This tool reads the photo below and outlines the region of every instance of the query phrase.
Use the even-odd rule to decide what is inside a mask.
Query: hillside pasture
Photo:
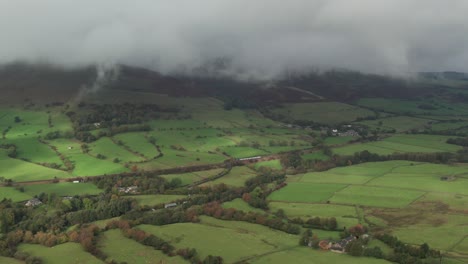
[[[114,229],[102,233],[99,239],[98,247],[106,254],[119,263],[123,262],[139,264],[152,263],[163,263],[172,264],[187,263],[184,259],[178,256],[174,257],[170,257],[166,255],[160,250],[156,250],[151,247],[143,245],[135,241],[124,236],[119,229]]]
[[[256,163],[254,166],[255,169],[259,169],[261,167],[266,167],[277,170],[282,170],[283,168],[281,164],[280,160],[270,160],[268,161],[264,161]]]
[[[0,256],[0,263],[5,264],[24,264],[24,262],[13,258],[6,257]]]
[[[194,247],[203,258],[209,255],[221,255],[226,263],[233,263],[259,255],[273,252],[278,250],[290,248],[297,245],[299,237],[275,230],[259,225],[236,221],[224,221],[202,216],[200,223],[180,223],[161,226],[143,225],[137,227],[143,230],[156,235],[171,242],[177,248]],[[200,238],[204,238],[202,243],[200,243]]]
[[[62,244],[49,248],[44,246],[33,244],[21,244],[18,248],[19,251],[26,252],[32,256],[36,256],[42,259],[45,264],[61,264],[65,263],[70,264],[80,264],[84,263],[91,264],[102,264],[103,262],[95,257],[89,253],[83,250],[80,244],[76,243],[69,242]]]
[[[68,139],[56,139],[54,140],[48,141],[50,145],[55,146],[57,150],[70,160],[74,164],[74,169],[71,175],[78,176],[89,176],[109,174],[118,173],[128,171],[122,164],[115,163],[110,160],[105,160],[99,159],[88,154],[82,152],[81,148],[81,144],[77,141]]]
[[[26,201],[32,198],[32,196],[26,193],[22,192],[21,192],[13,187],[0,187],[0,201],[4,199],[10,199],[14,202]]]
[[[159,155],[159,153],[154,145],[149,142],[145,136],[145,133],[141,132],[133,132],[131,133],[126,133],[115,135],[114,137],[116,141],[122,141],[124,145],[131,149],[131,150],[144,156],[148,159],[154,158]]]
[[[279,190],[274,192],[269,196],[268,195],[268,200],[272,201],[295,202],[308,202],[310,203],[323,202],[327,200],[340,190],[347,186],[343,184],[320,184],[304,182],[289,182],[287,186]]]
[[[71,177],[68,173],[63,171],[49,168],[32,163],[16,159],[11,158],[6,155],[6,150],[0,148],[0,168],[3,168],[0,172],[0,177],[4,177],[6,179],[11,179],[17,182],[37,180],[52,179],[55,177],[60,178],[66,178]]]
[[[220,178],[213,181],[208,182],[202,185],[203,186],[210,186],[218,184],[223,183],[229,186],[239,187],[244,186],[244,185],[247,180],[256,176],[256,172],[251,169],[247,167],[233,167],[229,173]]]
[[[330,199],[331,202],[341,204],[360,205],[378,207],[400,208],[405,207],[420,197],[425,193],[421,191],[405,190],[391,188],[362,186],[361,186],[348,186],[333,195]]]
[[[138,156],[128,151],[122,147],[114,143],[109,137],[104,137],[92,143],[88,144],[90,148],[90,154],[95,157],[99,155],[103,155],[106,159],[111,161],[116,158],[124,162],[135,162],[142,161],[145,159]]]
[[[309,219],[315,217],[335,217],[337,220],[339,228],[352,226],[358,224],[359,221],[357,217],[356,210],[354,206],[339,205],[333,204],[321,204],[301,203],[279,202],[270,202],[269,205],[270,211],[274,212],[280,209],[284,210],[285,214],[290,218],[294,218],[298,217],[304,219]]]
[[[227,202],[226,202],[222,204],[222,207],[226,209],[233,208],[240,211],[249,212],[264,213],[266,212],[260,209],[256,208],[255,208],[251,206],[240,198],[237,198],[231,201]]]
[[[63,183],[39,184],[32,185],[28,185],[24,187],[26,194],[33,196],[37,195],[41,193],[48,193],[46,194],[54,193],[60,196],[88,195],[96,195],[103,192],[103,190],[99,189],[94,184],[90,183],[79,183],[65,182]]]
[[[394,130],[397,132],[401,132],[408,131],[412,129],[417,129],[424,128],[431,120],[420,118],[405,116],[396,116],[394,117],[390,117],[373,120],[369,120],[358,122],[359,124],[367,126],[372,129],[389,130]]]

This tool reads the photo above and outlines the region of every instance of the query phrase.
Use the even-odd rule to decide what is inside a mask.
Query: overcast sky
[[[165,72],[186,68],[190,69],[210,60],[221,57],[231,58],[233,67],[255,75],[272,76],[286,70],[299,70],[312,67],[321,69],[342,68],[370,72],[404,74],[408,72],[449,70],[468,71],[468,0],[198,0],[0,0],[0,63],[22,60],[35,62],[45,61],[66,66],[77,66],[89,64],[121,63],[152,68]]]

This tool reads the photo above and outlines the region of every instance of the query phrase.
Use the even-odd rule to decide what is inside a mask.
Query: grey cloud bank
[[[288,70],[343,68],[374,73],[403,74],[419,71],[468,71],[468,1],[464,0],[257,0],[166,0],[73,0],[0,0],[0,64],[19,60],[31,62],[48,62],[70,67],[92,64],[113,64],[118,63],[146,67],[165,72],[189,70],[220,57],[231,59],[231,71],[241,71],[253,76],[271,77]]]

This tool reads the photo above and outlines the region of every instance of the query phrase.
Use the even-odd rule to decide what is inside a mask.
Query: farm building
[[[164,208],[168,209],[166,208],[172,208],[177,206],[177,203],[167,203],[169,204],[165,204],[164,207]]]
[[[138,191],[138,186],[130,186],[128,187],[120,187],[118,188],[118,192],[123,193],[129,194],[127,193],[136,194]]]
[[[37,198],[35,198],[28,200],[25,204],[25,206],[32,207],[37,206],[43,203]]]
[[[334,252],[341,253],[345,252],[346,247],[350,242],[355,240],[357,238],[354,236],[349,236],[339,241],[334,243],[331,245],[330,250]]]

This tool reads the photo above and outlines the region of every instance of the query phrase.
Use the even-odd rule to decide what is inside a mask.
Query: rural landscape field
[[[468,1],[378,0],[177,0],[79,0],[0,0],[0,264],[468,264]]]
[[[72,90],[58,98],[33,98],[20,93],[14,94],[0,106],[1,139],[0,144],[1,253],[3,263],[281,263],[288,261],[299,263],[468,263],[468,165],[467,161],[468,109],[458,96],[464,90],[436,82],[428,85],[423,98],[366,97],[347,100],[322,96],[320,90],[308,89],[299,84],[293,89],[284,84],[269,90],[238,90],[227,97],[218,96],[207,88],[190,97],[177,95],[155,86],[127,86],[135,80],[134,73],[142,70],[124,67],[117,81],[111,85],[77,98],[78,90]],[[146,82],[164,81],[176,86],[181,84],[156,75],[147,77]],[[3,69],[19,75],[30,74],[20,67]],[[258,103],[262,96],[274,97],[275,103]],[[426,79],[422,78],[406,89],[417,89]],[[56,79],[65,73],[49,69]],[[45,73],[41,69],[31,68],[39,76]],[[371,77],[361,76],[368,83],[376,82]]]

